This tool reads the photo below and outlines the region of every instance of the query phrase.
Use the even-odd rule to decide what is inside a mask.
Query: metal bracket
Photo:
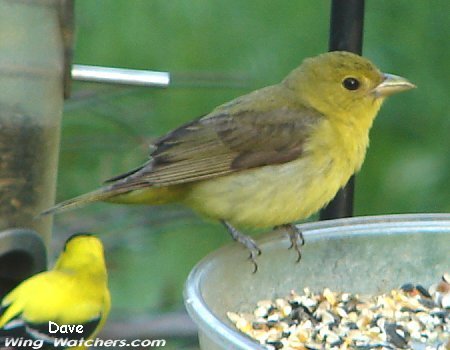
[[[106,67],[82,65],[73,65],[71,74],[73,80],[103,83],[122,84],[142,86],[153,87],[167,87],[170,82],[170,74],[166,72],[120,68]]]

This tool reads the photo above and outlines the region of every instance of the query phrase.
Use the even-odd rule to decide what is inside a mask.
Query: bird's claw
[[[261,253],[262,252],[258,249],[257,251],[253,250],[251,250],[248,258],[252,263],[254,267],[253,269],[253,273],[256,273],[258,269],[258,265],[256,261],[256,256],[260,255]]]
[[[243,234],[236,229],[227,222],[226,221],[222,221],[234,240],[240,243],[249,251],[249,255],[248,259],[253,263],[254,267],[253,273],[256,273],[258,269],[258,266],[256,262],[256,257],[261,255],[261,251],[254,240],[250,237]]]
[[[299,247],[298,243],[298,239],[297,235],[289,235],[289,238],[291,242],[291,244],[289,248],[290,249],[295,248],[293,249],[297,252],[297,256],[296,263],[300,262],[302,255],[301,251],[300,246],[304,245],[302,243]]]
[[[284,225],[278,226],[275,228],[281,228],[285,230],[288,234],[290,242],[290,245],[288,249],[293,249],[297,252],[298,256],[296,260],[297,264],[301,259],[302,257],[301,248],[305,243],[304,237],[302,231],[298,229],[295,225],[291,224],[286,224]]]
[[[240,241],[239,242],[243,244],[249,251],[249,255],[248,259],[252,262],[254,266],[253,273],[256,273],[258,269],[258,266],[256,261],[256,257],[260,255],[261,255],[261,251],[259,247],[256,244],[253,239],[249,238],[251,237],[243,236],[246,238],[246,242]]]

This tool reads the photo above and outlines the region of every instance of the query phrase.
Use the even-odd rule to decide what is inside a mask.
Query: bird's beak
[[[417,87],[406,79],[402,77],[390,74],[384,73],[384,80],[377,86],[372,91],[376,97],[386,97],[396,93],[408,90]]]

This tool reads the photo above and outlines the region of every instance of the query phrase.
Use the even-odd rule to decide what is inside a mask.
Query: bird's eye
[[[356,90],[359,88],[360,84],[360,83],[357,79],[352,77],[347,77],[349,78],[345,78],[342,83],[344,87],[348,90]]]

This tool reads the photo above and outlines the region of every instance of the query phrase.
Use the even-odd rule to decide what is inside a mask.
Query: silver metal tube
[[[137,85],[142,86],[163,87],[167,87],[170,82],[170,74],[167,72],[140,70],[120,68],[104,67],[97,66],[79,65],[76,64],[72,66],[72,79],[82,81],[83,81],[118,84]]]

